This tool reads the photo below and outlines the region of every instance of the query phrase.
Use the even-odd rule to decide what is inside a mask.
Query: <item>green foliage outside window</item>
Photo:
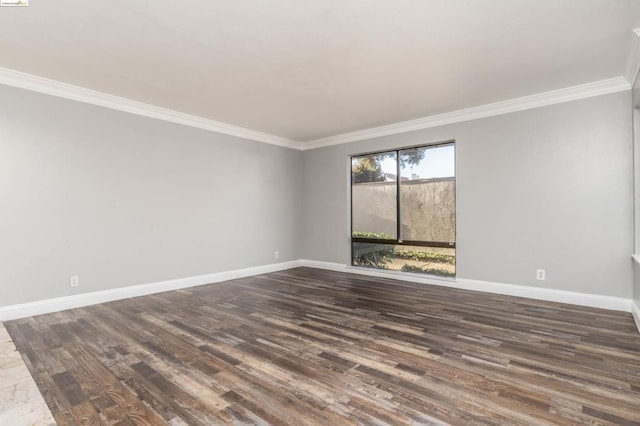
[[[455,255],[408,250],[401,249],[391,244],[377,244],[373,243],[353,242],[353,264],[357,266],[370,267],[382,269],[388,269],[387,265],[394,259],[404,259],[428,263],[435,263],[455,265]],[[431,268],[405,264],[401,270],[405,272],[412,272],[443,276],[455,276],[455,273],[441,268]],[[382,233],[376,233],[353,231],[352,236],[357,238],[380,239],[396,240],[393,236]]]

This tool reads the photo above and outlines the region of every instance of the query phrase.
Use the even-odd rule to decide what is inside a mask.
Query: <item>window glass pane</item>
[[[356,237],[383,238],[395,239],[397,231],[397,201],[396,197],[397,191],[396,177],[397,171],[397,152],[386,153],[356,157],[352,157],[352,235]]]
[[[401,239],[411,241],[455,242],[455,157],[453,144],[424,147],[400,151],[400,158],[401,174],[400,185]]]
[[[432,275],[444,277],[455,277],[455,249],[445,248],[439,248],[369,243],[355,243],[353,243],[353,256],[352,265],[358,266]]]
[[[362,242],[352,241],[352,265],[357,266],[449,277],[455,276],[455,152],[453,143],[426,146],[353,157],[351,162],[352,182],[352,237],[391,241]]]

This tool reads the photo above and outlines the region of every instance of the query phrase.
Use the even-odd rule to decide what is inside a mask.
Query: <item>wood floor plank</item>
[[[296,269],[113,302],[8,322],[6,326],[58,424],[160,425],[265,424],[284,425],[522,424],[640,424],[640,337],[630,314],[590,308],[306,268]]]

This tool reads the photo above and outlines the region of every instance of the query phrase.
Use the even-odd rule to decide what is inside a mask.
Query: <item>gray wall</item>
[[[304,152],[304,242],[302,258],[341,263],[349,263],[349,211],[348,156],[353,154],[452,139],[456,139],[458,277],[558,289],[628,298],[632,297],[633,204],[631,91],[629,91],[461,123],[313,150]],[[537,281],[534,276],[537,268],[547,269],[547,281]]]
[[[632,297],[632,267],[629,256],[633,249],[632,176],[630,92],[620,93],[437,128],[301,152],[159,121],[0,85],[0,306],[87,292],[274,263],[273,252],[279,249],[282,261],[300,258],[343,263],[349,263],[348,155],[456,138],[458,277],[528,285],[624,297]],[[81,287],[69,289],[68,276],[80,275]],[[535,281],[535,268],[547,269],[547,281]],[[635,298],[640,304],[640,286],[636,286]]]
[[[0,306],[118,287],[192,276],[297,259],[299,255],[296,232],[301,224],[301,152],[160,121],[4,86],[0,88]],[[69,288],[68,277],[79,274],[81,286],[76,289]],[[280,250],[280,260],[274,260],[274,250]]]

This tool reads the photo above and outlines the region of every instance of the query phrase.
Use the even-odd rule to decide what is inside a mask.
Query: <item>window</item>
[[[355,156],[351,158],[351,208],[352,224],[351,243],[352,265],[450,277],[455,276],[455,147],[453,141],[441,144],[421,146],[389,151]]]

